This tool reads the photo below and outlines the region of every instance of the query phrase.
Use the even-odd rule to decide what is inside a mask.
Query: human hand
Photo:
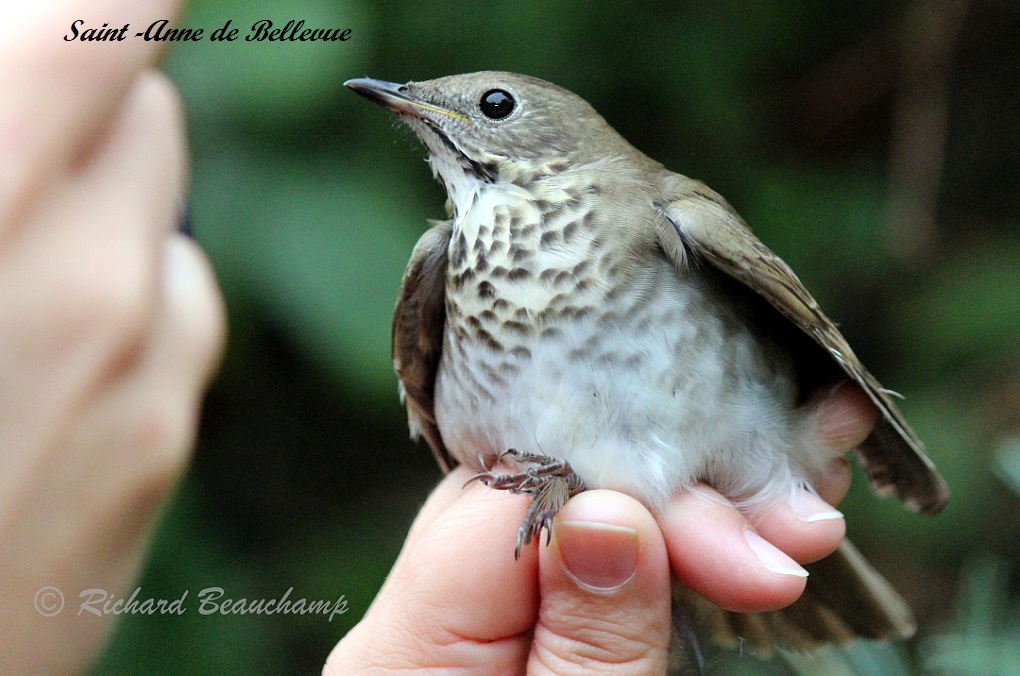
[[[195,244],[175,232],[184,195],[186,156],[180,104],[170,83],[150,69],[157,53],[153,43],[134,41],[113,44],[62,41],[69,19],[81,10],[58,3],[18,3],[0,41],[0,269],[0,545],[0,662],[8,673],[78,673],[93,652],[108,621],[77,609],[79,592],[99,588],[119,598],[137,573],[151,521],[186,463],[195,432],[200,396],[221,349],[224,327],[221,301],[208,263]],[[127,22],[138,9],[126,0],[104,3],[102,18]],[[143,7],[147,16],[172,16],[177,3],[160,2]],[[52,590],[36,596],[46,585],[60,589],[68,606],[51,618],[58,599]]]
[[[554,520],[551,546],[528,546],[518,562],[512,557],[517,530],[528,500],[473,483],[462,488],[473,472],[459,467],[439,485],[419,514],[391,574],[361,622],[335,647],[324,669],[324,675],[444,670],[486,674],[523,673],[534,674],[665,673],[670,633],[670,572],[711,602],[734,611],[772,610],[797,600],[806,582],[798,566],[835,551],[843,537],[844,521],[833,508],[849,487],[849,470],[842,454],[859,444],[873,428],[878,414],[858,387],[843,387],[813,404],[819,445],[839,457],[817,490],[822,497],[798,495],[792,502],[778,506],[752,527],[733,505],[705,485],[677,496],[658,521],[641,504],[623,494],[601,490],[584,492],[569,501]],[[745,534],[748,530],[761,536],[753,547]]]
[[[864,441],[877,423],[878,412],[860,387],[846,383],[832,390],[821,392],[809,403],[819,450],[833,458],[826,473],[815,485],[817,494],[798,488],[786,502],[780,503],[752,523],[731,503],[709,486],[701,484],[676,496],[660,517],[675,575],[683,584],[718,606],[728,610],[747,612],[774,610],[792,604],[803,593],[808,575],[799,565],[823,558],[838,549],[845,535],[845,520],[835,507],[844,497],[850,485],[850,468],[845,455]]]

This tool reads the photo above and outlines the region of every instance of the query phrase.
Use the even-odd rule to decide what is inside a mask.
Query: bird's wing
[[[408,411],[408,418],[412,437],[424,436],[442,470],[449,473],[457,464],[444,445],[436,421],[434,409],[435,383],[442,351],[446,318],[445,303],[445,285],[449,242],[453,225],[448,221],[436,224],[422,235],[415,247],[402,279],[396,302],[392,327],[392,353],[394,368],[400,381],[401,394]]]
[[[880,495],[895,495],[913,510],[933,515],[943,507],[949,496],[948,487],[925,453],[923,444],[906,422],[888,393],[861,363],[835,325],[821,310],[816,302],[787,264],[760,242],[723,198],[699,182],[672,173],[664,182],[666,200],[656,205],[662,216],[657,219],[658,239],[661,247],[680,270],[706,262],[757,293],[822,347],[849,376],[861,386],[882,413],[879,424],[859,450],[861,461],[875,491]]]

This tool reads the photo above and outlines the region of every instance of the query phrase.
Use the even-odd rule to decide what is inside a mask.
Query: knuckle
[[[633,629],[642,622],[616,623],[594,619],[582,626],[574,626],[568,631],[536,633],[534,654],[550,673],[564,674],[577,672],[590,673],[632,674],[665,673],[666,649],[650,636],[658,636],[659,632],[640,632]]]
[[[152,283],[140,262],[134,265],[116,261],[112,265],[90,267],[88,271],[69,277],[69,290],[70,322],[94,337],[101,339],[111,355],[133,348],[142,340],[147,331],[151,310]]]
[[[178,402],[154,393],[141,411],[135,423],[132,446],[140,451],[143,456],[148,458],[149,469],[147,473],[156,487],[172,484],[187,464],[194,442],[197,425],[197,415],[194,411],[194,406],[186,402]]]
[[[179,483],[180,478],[184,471],[187,463],[181,462],[174,465],[163,464],[149,467],[146,472],[135,477],[134,482],[127,490],[120,504],[122,511],[120,517],[126,526],[135,525],[134,531],[138,534],[144,535],[151,527],[152,520],[166,503],[168,497]]]
[[[169,405],[158,397],[150,396],[142,403],[137,402],[131,414],[120,416],[122,428],[122,449],[128,454],[119,469],[126,482],[118,502],[118,519],[128,531],[123,537],[135,537],[146,530],[151,517],[160,507],[183,473],[189,460],[194,436],[194,416],[185,409]]]

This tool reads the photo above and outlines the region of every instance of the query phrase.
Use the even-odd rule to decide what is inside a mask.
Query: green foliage
[[[969,561],[962,574],[962,584],[956,609],[957,619],[951,631],[929,637],[923,644],[924,664],[926,671],[933,674],[950,674],[955,676],[1002,675],[1020,673],[1020,615],[1016,601],[1011,599],[1008,581],[1008,566],[1001,560],[988,557],[975,557]]]
[[[951,258],[938,265],[930,279],[913,298],[904,299],[901,329],[906,342],[914,346],[904,366],[921,371],[930,369],[946,376],[967,367],[974,368],[1014,360],[1016,353],[1016,339],[1020,333],[1020,244],[1014,233],[1003,236],[966,242],[953,251]]]

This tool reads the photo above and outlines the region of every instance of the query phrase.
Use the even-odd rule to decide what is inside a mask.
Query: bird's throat
[[[483,191],[493,186],[493,181],[473,171],[457,156],[446,153],[431,153],[429,160],[434,176],[445,188],[448,198],[448,209],[455,222],[464,219]]]

